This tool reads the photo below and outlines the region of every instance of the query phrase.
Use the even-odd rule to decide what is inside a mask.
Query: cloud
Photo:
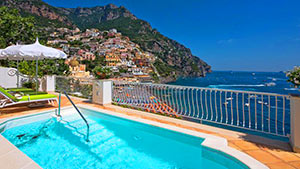
[[[235,40],[231,38],[230,39],[224,40],[220,40],[216,43],[221,44],[229,44],[233,42]]]

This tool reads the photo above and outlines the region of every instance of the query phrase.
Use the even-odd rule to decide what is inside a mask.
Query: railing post
[[[93,91],[92,102],[98,104],[103,105],[107,105],[112,103],[112,81],[106,80],[98,80],[100,81],[95,81],[93,85]]]
[[[299,153],[300,151],[300,95],[291,95],[290,102],[290,108],[291,118],[290,116],[291,124],[291,130],[290,143],[294,151]]]

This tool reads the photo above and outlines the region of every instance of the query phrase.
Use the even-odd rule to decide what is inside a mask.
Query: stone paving
[[[272,140],[263,138],[256,136],[247,135],[243,133],[239,133],[235,132],[195,123],[185,121],[176,119],[181,124],[170,122],[175,120],[168,120],[170,118],[149,113],[137,111],[137,110],[128,109],[117,106],[110,105],[106,106],[102,106],[86,102],[81,99],[72,98],[75,104],[84,104],[98,108],[110,110],[115,112],[146,119],[168,124],[200,132],[214,135],[228,139],[228,144],[229,146],[245,153],[249,155],[268,166],[269,168],[274,169],[291,169],[300,168],[300,153],[295,153],[291,151],[291,149],[287,143]],[[0,119],[4,118],[17,116],[34,113],[53,109],[57,107],[57,105],[49,105],[44,107],[38,108],[29,108],[25,106],[13,107],[0,109]],[[65,97],[62,97],[62,107],[71,105]]]

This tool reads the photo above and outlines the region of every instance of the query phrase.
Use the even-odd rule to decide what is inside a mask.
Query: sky
[[[62,7],[90,7],[99,5],[102,6],[111,3],[124,6],[140,19],[146,20],[155,28],[164,35],[179,42],[191,49],[192,53],[211,65],[213,70],[253,71],[264,71],[268,72],[277,71],[283,71],[291,69],[295,66],[300,65],[300,1],[296,0],[183,0],[82,0],[43,0],[53,6]]]

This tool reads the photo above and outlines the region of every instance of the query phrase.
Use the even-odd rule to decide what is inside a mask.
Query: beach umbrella
[[[64,52],[57,49],[45,46],[40,44],[37,37],[36,43],[28,45],[14,45],[6,48],[0,51],[0,59],[19,60],[36,60],[36,83],[38,82],[38,60],[47,59],[65,59],[68,57],[67,56]],[[36,85],[36,91],[38,90],[38,86]]]
[[[3,60],[7,60],[5,59],[12,60],[20,60],[23,58],[17,54],[16,55],[16,51],[17,51],[24,45],[20,45],[16,44],[18,45],[13,45],[8,47],[4,49],[1,49],[0,52],[0,59]]]
[[[17,79],[17,87],[19,87],[19,73],[18,68],[19,64],[19,60],[21,60],[21,58],[19,56],[15,55],[9,55],[9,53],[13,53],[12,52],[17,50],[23,45],[20,45],[16,44],[18,45],[13,45],[8,47],[4,49],[0,49],[0,60],[16,60],[17,62],[17,73],[16,71]]]

